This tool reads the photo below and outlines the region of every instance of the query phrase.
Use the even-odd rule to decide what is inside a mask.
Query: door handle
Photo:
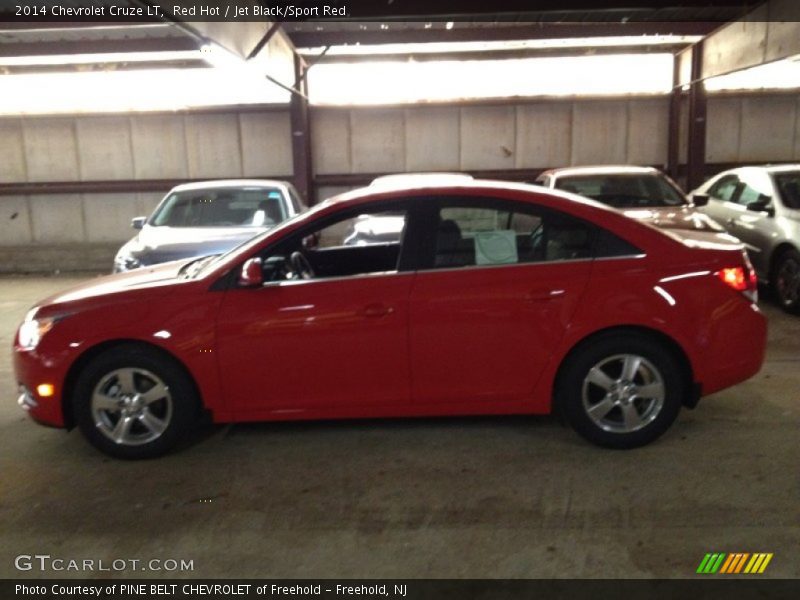
[[[386,316],[391,314],[394,312],[394,308],[380,303],[374,303],[366,306],[362,309],[362,315],[366,317],[371,317],[373,318]]]
[[[536,302],[549,301],[563,297],[566,292],[564,289],[551,289],[549,290],[535,290],[528,292],[525,296],[525,300],[529,302]]]

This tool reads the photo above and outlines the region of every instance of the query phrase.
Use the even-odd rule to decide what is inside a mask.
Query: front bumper
[[[56,427],[66,427],[62,401],[63,387],[66,374],[61,362],[57,362],[51,359],[42,357],[34,351],[26,351],[15,348],[13,354],[13,361],[14,371],[20,392],[18,403],[33,419],[41,424]],[[36,391],[38,386],[43,383],[53,384],[54,393],[47,397],[41,397]]]

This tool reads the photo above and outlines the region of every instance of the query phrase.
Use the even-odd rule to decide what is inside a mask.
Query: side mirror
[[[692,195],[691,200],[695,207],[702,207],[707,205],[709,201],[709,195],[702,193],[697,193]]]
[[[131,223],[131,227],[135,229],[139,230],[143,229],[143,227],[148,217],[143,216],[139,216],[132,219]]]
[[[746,206],[747,210],[755,212],[762,212],[767,213],[770,217],[774,216],[775,212],[772,202],[770,197],[762,195],[756,202],[751,203]]]
[[[260,287],[263,283],[263,279],[262,262],[260,257],[255,257],[247,260],[243,265],[237,282],[239,287],[247,288]]]

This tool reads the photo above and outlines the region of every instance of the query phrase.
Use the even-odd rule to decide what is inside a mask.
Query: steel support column
[[[680,114],[682,95],[680,80],[680,57],[677,53],[674,58],[673,87],[670,97],[669,113],[668,120],[668,141],[667,164],[667,172],[670,177],[677,180],[680,161],[679,151],[680,149]]]
[[[309,205],[316,201],[313,183],[311,152],[310,124],[307,93],[307,82],[305,74],[307,67],[301,55],[295,54],[294,58],[295,72],[295,80],[302,95],[296,94],[291,94],[290,115],[292,140],[293,178],[294,184],[298,191]]]
[[[686,188],[690,192],[704,181],[706,137],[706,114],[707,100],[702,76],[703,54],[703,42],[699,42],[692,47],[691,80],[689,95],[688,153],[687,162],[687,179]]]

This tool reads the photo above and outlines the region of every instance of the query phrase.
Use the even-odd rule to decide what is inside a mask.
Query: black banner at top
[[[0,21],[8,23],[19,22],[94,22],[123,24],[157,22],[165,20],[198,21],[360,21],[365,20],[444,21],[557,22],[561,23],[586,22],[687,21],[723,22],[741,18],[762,3],[756,0],[497,0],[490,1],[458,0],[432,2],[424,0],[289,0],[276,2],[267,0],[4,0],[0,10]]]

